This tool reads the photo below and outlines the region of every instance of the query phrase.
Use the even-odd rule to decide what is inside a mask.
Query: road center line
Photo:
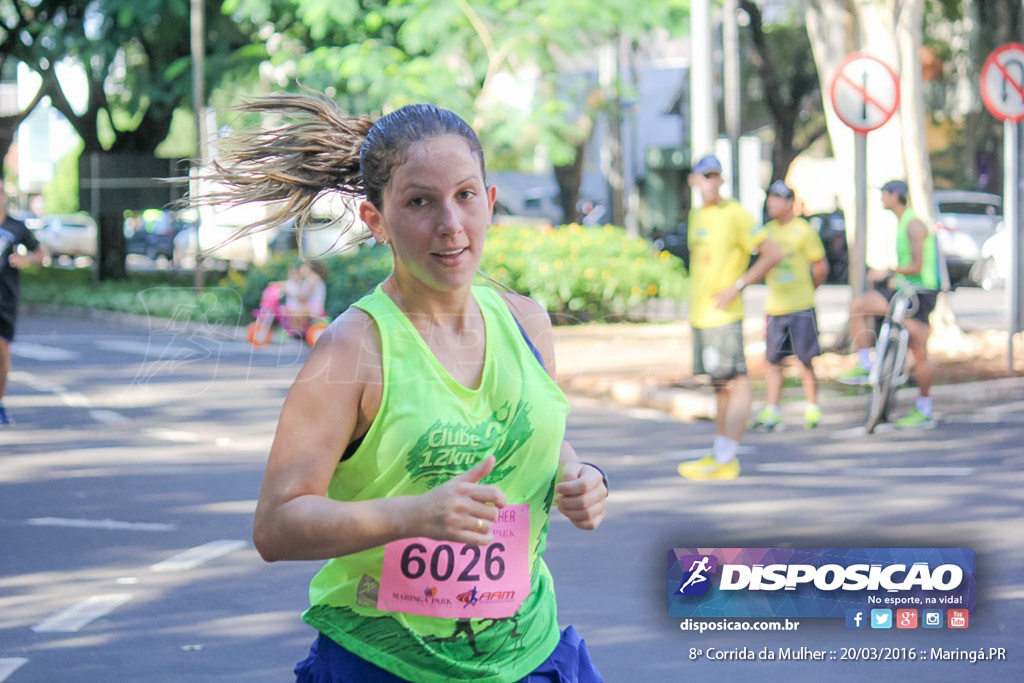
[[[29,660],[25,658],[0,658],[0,683],[2,683],[13,673],[20,667],[28,662]]]
[[[32,627],[33,632],[41,633],[62,632],[60,633],[76,632],[93,621],[107,614],[133,598],[131,594],[109,594],[94,596],[75,604]]]
[[[151,566],[152,571],[159,572],[176,572],[190,570],[200,565],[241,548],[247,545],[246,541],[240,540],[217,540],[192,548]]]
[[[162,523],[128,522],[108,519],[98,520],[48,517],[26,519],[26,524],[37,526],[68,527],[73,528],[110,530],[151,531],[157,532],[172,531],[177,527],[173,524]]]

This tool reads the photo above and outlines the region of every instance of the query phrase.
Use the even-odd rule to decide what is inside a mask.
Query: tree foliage
[[[641,12],[632,1],[528,0],[404,0],[396,3],[377,0],[275,0],[271,11],[263,0],[228,0],[227,10],[273,27],[265,33],[274,68],[267,71],[282,77],[272,86],[288,89],[290,78],[314,90],[326,93],[348,110],[365,113],[391,110],[407,103],[427,100],[455,111],[471,122],[481,135],[493,168],[516,168],[531,165],[539,148],[557,168],[576,162],[599,114],[619,106],[625,88],[615,80],[608,89],[599,89],[595,73],[583,78],[571,75],[594,71],[596,50],[624,38],[644,42],[657,29],[680,36],[685,28],[689,0],[672,0],[645,4]]]
[[[3,0],[0,27],[0,57],[21,61],[38,74],[53,106],[69,121],[83,141],[84,152],[113,152],[152,153],[168,134],[174,110],[191,102],[192,91],[189,0]],[[239,65],[239,57],[251,43],[246,30],[221,13],[218,1],[207,1],[207,70],[213,74],[222,74]],[[84,88],[59,71],[59,65],[72,65],[84,81]]]

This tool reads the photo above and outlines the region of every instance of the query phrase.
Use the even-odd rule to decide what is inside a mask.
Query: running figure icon
[[[694,560],[689,569],[690,575],[680,588],[678,592],[683,593],[689,586],[705,582],[709,579],[704,574],[711,569],[708,565],[710,558],[704,555],[699,561]]]

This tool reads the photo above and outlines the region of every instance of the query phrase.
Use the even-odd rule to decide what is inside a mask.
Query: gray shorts
[[[703,329],[693,328],[692,332],[693,344],[693,375],[708,375],[714,380],[728,380],[738,376],[747,374],[744,351],[742,324],[740,321],[723,326]]]
[[[772,364],[779,364],[786,356],[795,355],[806,366],[817,356],[821,354],[815,310],[808,309],[778,316],[769,316],[766,328],[766,360]]]

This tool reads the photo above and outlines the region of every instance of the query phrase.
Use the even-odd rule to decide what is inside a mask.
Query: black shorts
[[[16,315],[10,312],[0,310],[0,338],[7,340],[8,342],[13,341],[15,331]]]
[[[787,356],[795,355],[805,366],[821,353],[818,336],[815,310],[813,308],[777,316],[769,316],[766,328],[766,360],[772,364],[781,363]]]
[[[707,374],[714,380],[728,380],[740,375],[747,375],[744,351],[742,323],[737,322],[722,326],[702,329],[692,328],[693,343],[693,375]]]
[[[917,289],[916,293],[917,305],[915,311],[911,317],[926,325],[929,325],[929,318],[936,305],[938,292],[937,290]],[[887,302],[891,302],[897,291],[892,289],[883,282],[875,284],[875,289],[884,296]]]

